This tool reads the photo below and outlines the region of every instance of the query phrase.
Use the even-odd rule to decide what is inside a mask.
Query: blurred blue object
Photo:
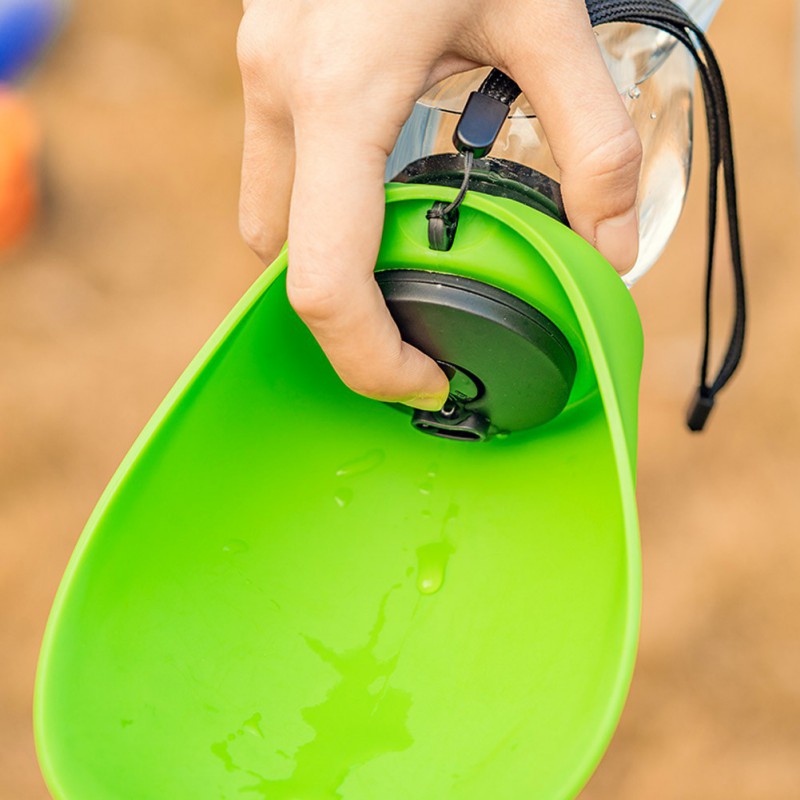
[[[11,82],[21,77],[38,59],[57,33],[65,16],[66,10],[65,0],[0,0],[0,82]]]

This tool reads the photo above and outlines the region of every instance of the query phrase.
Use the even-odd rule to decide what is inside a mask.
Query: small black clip
[[[438,200],[427,212],[426,216],[428,223],[428,237],[430,249],[440,251],[449,251],[453,244],[457,228],[459,216],[458,208],[449,208],[450,204]]]

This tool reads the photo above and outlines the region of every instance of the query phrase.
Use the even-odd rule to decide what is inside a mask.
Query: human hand
[[[483,65],[497,66],[516,80],[538,115],[559,168],[563,199],[572,228],[591,243],[622,273],[634,264],[638,249],[638,224],[635,207],[642,145],[604,64],[582,0],[537,0],[527,3],[480,0],[371,0],[307,1],[247,0],[237,48],[243,79],[246,117],[240,216],[243,237],[266,263],[272,260],[288,236],[287,292],[292,306],[308,326],[345,384],[369,397],[429,410],[440,409],[448,396],[448,379],[433,360],[402,340],[373,276],[384,223],[384,164],[417,98],[445,77]]]

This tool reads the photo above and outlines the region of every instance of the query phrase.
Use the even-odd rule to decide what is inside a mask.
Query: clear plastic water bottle
[[[694,63],[689,52],[666,33],[639,24],[611,23],[594,29],[607,66],[641,138],[644,150],[638,205],[640,224],[640,247],[638,261],[624,279],[630,286],[649,269],[661,254],[679,219],[688,185],[692,150],[692,105],[695,75]],[[401,132],[387,165],[386,179],[390,180],[409,164],[423,157],[452,151],[452,136],[469,94],[478,88],[488,72],[487,67],[452,77],[438,84],[419,100]],[[492,156],[521,164],[556,179],[559,174],[540,124],[523,96],[515,104],[492,150]],[[722,0],[677,0],[703,29],[711,22]]]

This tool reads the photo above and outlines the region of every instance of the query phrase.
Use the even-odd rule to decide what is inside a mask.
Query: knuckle
[[[245,35],[240,33],[237,39],[237,59],[239,67],[245,86],[254,81],[267,69],[267,62],[259,48],[253,41],[249,34]]]
[[[242,71],[252,71],[260,61],[260,50],[253,31],[253,27],[250,23],[247,14],[245,14],[239,26],[236,41],[236,52],[238,62]]]
[[[413,352],[410,347],[404,345],[402,341],[398,339],[396,348],[387,359],[387,368],[391,369],[392,373],[398,375],[403,375],[409,367],[412,360],[412,356]]]
[[[309,325],[319,324],[330,319],[335,315],[340,303],[340,292],[338,287],[332,279],[319,275],[307,276],[295,269],[289,271],[287,278],[287,293],[290,304],[297,314]]]
[[[236,44],[236,53],[239,66],[245,81],[254,78],[272,70],[279,58],[280,48],[280,31],[277,25],[270,24],[267,15],[256,16],[259,7],[255,3],[246,10],[238,29]]]
[[[350,34],[341,31],[335,40],[336,48],[342,53],[349,53],[350,57],[332,55],[332,41],[330,28],[313,14],[302,23],[303,47],[293,57],[291,91],[297,109],[309,108],[311,112],[336,106],[359,95],[369,84],[365,74],[369,61],[363,56],[367,44],[353,41]]]
[[[604,134],[598,143],[588,151],[578,163],[578,170],[592,178],[597,178],[620,186],[637,183],[642,157],[642,145],[638,134],[632,125],[626,125],[617,130]]]

